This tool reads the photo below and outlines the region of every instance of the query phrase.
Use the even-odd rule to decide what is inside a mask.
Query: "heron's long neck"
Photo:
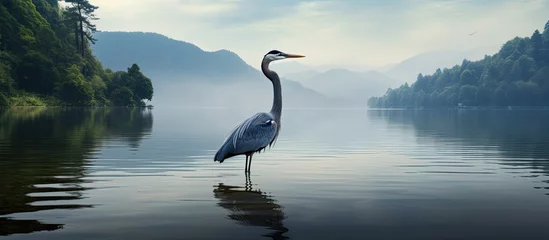
[[[273,102],[271,110],[271,114],[273,114],[278,122],[280,122],[281,113],[282,109],[282,101],[281,86],[279,77],[277,73],[269,69],[269,62],[265,61],[263,61],[262,66],[262,70],[266,77],[270,79],[273,85]]]

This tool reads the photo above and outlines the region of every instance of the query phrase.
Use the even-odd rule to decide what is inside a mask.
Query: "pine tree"
[[[69,20],[74,22],[75,26],[75,46],[78,52],[83,56],[84,56],[87,43],[85,40],[93,44],[97,41],[93,36],[93,34],[96,30],[96,26],[90,21],[94,20],[98,20],[94,13],[99,7],[93,5],[87,0],[66,0],[64,1],[71,4],[71,6],[67,8],[68,14],[67,16]]]

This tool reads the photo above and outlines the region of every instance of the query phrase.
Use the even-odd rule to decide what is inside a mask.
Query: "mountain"
[[[516,37],[506,42],[497,53],[491,56],[486,56],[481,60],[476,61],[464,60],[461,65],[457,65],[451,68],[439,69],[431,69],[435,72],[430,75],[418,75],[417,81],[410,85],[406,83],[398,88],[390,90],[383,96],[369,99],[368,104],[372,107],[402,107],[406,106],[425,107],[494,106],[504,107],[509,106],[549,106],[549,23],[547,21],[543,33],[536,29],[530,37]]]
[[[326,69],[340,69],[342,68],[357,72],[371,71],[376,69],[375,68],[358,64],[354,65],[348,64],[334,64],[312,65],[307,65],[302,63],[298,61],[285,61],[281,62],[274,63],[272,68],[277,70],[278,74],[287,75],[299,74],[307,72],[317,72],[326,71]],[[385,66],[380,69],[388,68]]]
[[[294,80],[300,82],[314,77],[322,73],[321,71],[315,70],[308,70],[306,71],[298,72],[287,74],[280,74],[281,76],[285,78]],[[277,69],[276,66],[273,66],[273,69]]]
[[[464,59],[473,60],[480,60],[488,53],[497,51],[498,46],[491,46],[487,47],[480,47],[465,51],[435,51],[423,53],[409,58],[395,65],[383,72],[386,75],[397,80],[397,86],[406,82],[410,84],[414,82],[420,73],[424,75],[433,73],[438,68],[450,68],[461,63]]]
[[[278,74],[282,76],[285,75],[298,73],[310,71],[316,71],[315,67],[306,65],[298,61],[289,60],[287,61],[283,61],[275,62],[271,64],[271,69],[275,70]]]
[[[386,92],[390,85],[394,80],[376,71],[357,72],[342,68],[332,69],[322,72],[311,70],[305,72],[290,74],[284,77],[295,80],[307,87],[332,98],[345,99],[364,105],[365,105],[369,97],[381,95]]]
[[[125,69],[128,64],[138,60],[142,69],[155,76],[162,75],[176,75],[194,79],[209,80],[221,78],[232,78],[245,77],[250,75],[257,74],[257,70],[247,64],[236,54],[227,50],[221,50],[213,52],[204,51],[197,46],[187,42],[175,40],[156,33],[132,32],[97,32],[94,36],[98,41],[93,47],[94,53],[103,63],[107,67],[117,70]]]
[[[397,65],[399,63],[390,63],[388,64],[387,64],[383,66],[379,67],[374,70],[381,72],[383,72],[384,73],[388,71]]]
[[[269,106],[272,96],[272,85],[263,73],[247,64],[236,54],[227,50],[208,52],[191,43],[173,39],[156,33],[132,32],[97,32],[94,36],[98,41],[93,47],[94,54],[101,60],[105,67],[115,70],[125,69],[128,64],[137,60],[142,71],[155,80],[155,105],[196,106],[239,106],[262,107]],[[296,82],[282,78],[281,80],[285,105],[290,107],[329,106],[341,103],[335,99],[331,99]],[[262,53],[257,57],[263,57]]]

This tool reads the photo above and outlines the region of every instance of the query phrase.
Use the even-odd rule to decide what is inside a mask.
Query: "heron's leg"
[[[249,160],[248,172],[250,172],[251,168],[252,158],[253,154],[251,154]]]
[[[248,172],[248,155],[244,155],[246,156],[245,168],[245,172]]]

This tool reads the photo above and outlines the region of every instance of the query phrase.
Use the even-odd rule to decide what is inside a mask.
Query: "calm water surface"
[[[213,162],[213,155],[229,131],[238,123],[257,110],[199,109],[157,108],[153,110],[111,109],[64,109],[24,108],[0,111],[0,238],[11,239],[358,239],[549,239],[549,111],[454,111],[352,110],[284,110],[281,133],[275,148],[254,156],[250,177],[244,174],[244,157],[235,157],[221,164]]]

